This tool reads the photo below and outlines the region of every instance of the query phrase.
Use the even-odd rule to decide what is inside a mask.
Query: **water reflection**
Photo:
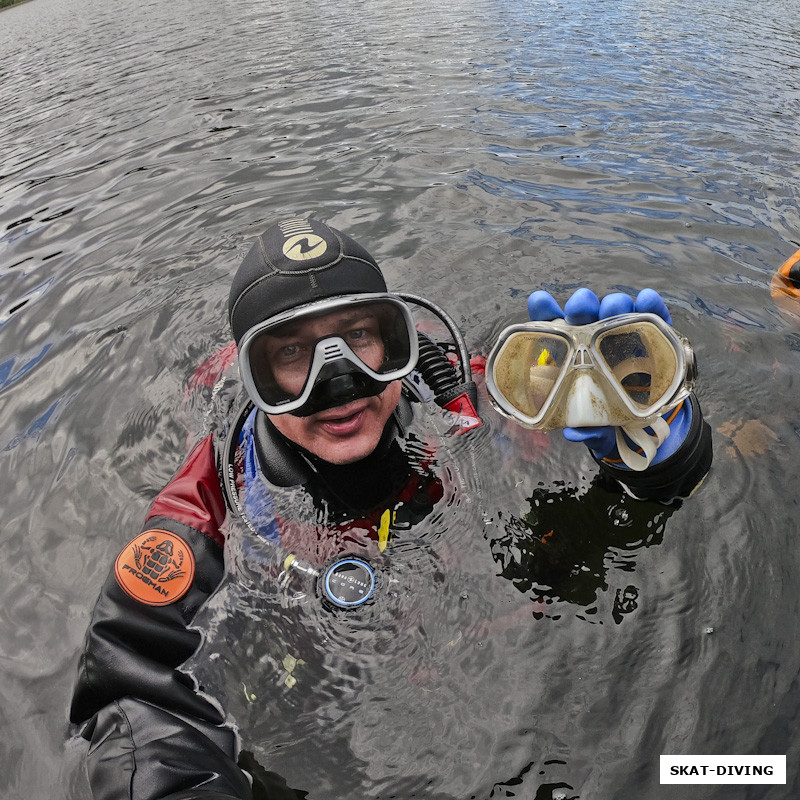
[[[413,638],[427,670],[410,670],[413,658],[387,664],[383,680],[350,685],[326,698],[325,715],[302,714],[284,733],[286,773],[308,771],[306,741],[329,742],[320,764],[354,765],[352,791],[435,796],[428,774],[453,777],[434,791],[464,797],[468,769],[487,796],[658,798],[657,755],[666,752],[785,753],[798,763],[797,513],[792,487],[800,427],[796,387],[799,327],[773,308],[768,290],[771,274],[798,246],[796,32],[788,0],[695,6],[658,2],[494,2],[401,7],[382,0],[371,3],[146,3],[34,0],[1,13],[3,161],[0,178],[0,417],[4,503],[0,684],[9,743],[3,762],[9,796],[87,798],[76,746],[68,743],[64,709],[87,616],[107,569],[181,459],[188,434],[202,425],[200,404],[180,405],[196,366],[227,343],[223,310],[229,276],[249,238],[276,216],[309,209],[374,246],[392,286],[438,298],[463,325],[474,349],[485,349],[533,287],[546,286],[562,298],[580,284],[604,292],[650,285],[662,292],[699,355],[701,403],[715,431],[718,459],[705,487],[676,511],[586,502],[595,466],[557,439],[493,430],[509,454],[487,471],[500,507],[521,520],[546,497],[570,513],[588,551],[545,566],[536,557],[548,532],[525,525],[498,533],[499,561],[486,541],[463,586],[499,571],[487,609],[505,603],[508,624],[456,640],[452,621],[435,619]],[[273,758],[271,711],[288,718],[303,696],[254,686],[234,651],[226,655],[241,713],[254,724],[255,757],[268,768]],[[258,630],[240,644],[265,642],[264,674],[285,687],[291,671]],[[390,754],[412,754],[429,737],[435,746],[401,776]],[[738,797],[731,789],[686,787],[686,798]],[[798,793],[795,774],[787,787],[766,787],[760,796],[778,799]],[[382,723],[389,710],[405,728],[398,744]],[[440,698],[439,716],[425,716],[430,695]],[[348,730],[342,708],[363,721]],[[487,598],[468,590],[470,609]]]
[[[536,487],[530,499],[530,509],[520,520],[507,520],[505,533],[491,543],[502,577],[509,579],[519,591],[532,594],[540,606],[533,617],[547,616],[557,619],[566,607],[561,603],[554,609],[546,607],[560,600],[583,608],[583,616],[597,615],[596,601],[599,593],[608,590],[607,573],[609,569],[633,572],[635,568],[635,554],[638,549],[662,543],[666,523],[676,508],[658,503],[635,501],[597,480],[583,493],[573,486]],[[612,617],[618,625],[621,615],[635,611],[637,588],[629,585],[616,590]]]

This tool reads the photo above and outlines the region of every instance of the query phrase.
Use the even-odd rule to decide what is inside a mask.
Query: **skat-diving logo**
[[[124,548],[115,562],[115,577],[121,588],[132,598],[147,605],[162,606],[175,602],[187,592],[193,581],[195,569],[194,557],[191,550],[181,537],[168,531],[157,529],[151,529],[139,535]]]
[[[295,261],[303,261],[316,258],[324,254],[327,249],[327,242],[321,237],[314,233],[307,221],[302,219],[293,219],[279,223],[279,227],[285,238],[282,250],[283,254],[288,258]]]

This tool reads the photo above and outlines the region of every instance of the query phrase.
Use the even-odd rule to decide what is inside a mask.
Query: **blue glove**
[[[563,311],[549,292],[541,290],[532,293],[528,299],[528,310],[531,321],[550,321],[563,318],[568,324],[577,325],[587,324],[621,314],[634,312],[655,314],[668,323],[672,324],[669,312],[662,298],[654,289],[643,289],[635,298],[623,293],[609,294],[601,300],[588,288],[579,288],[566,302]],[[604,458],[616,452],[616,429],[610,425],[601,427],[565,428],[562,433],[567,440],[586,444],[598,458]],[[684,440],[689,431],[691,420],[691,407],[686,402],[670,424],[670,435],[661,445],[652,463],[658,463],[673,454]]]

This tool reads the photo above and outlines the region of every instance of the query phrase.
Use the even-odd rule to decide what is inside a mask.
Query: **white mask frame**
[[[628,313],[584,325],[571,325],[560,319],[547,322],[533,322],[511,325],[502,331],[488,358],[486,368],[487,390],[498,411],[524,427],[543,430],[571,427],[605,426],[643,428],[682,402],[692,391],[696,374],[695,357],[689,341],[654,313]],[[627,335],[634,344],[637,336],[647,351],[644,358],[629,357],[626,363],[609,363],[602,347],[615,334]],[[636,392],[624,386],[626,375],[647,371],[648,358],[660,373],[651,377],[651,384],[642,391],[648,393],[648,402],[637,401]],[[559,351],[555,359],[542,344],[548,342]],[[652,395],[655,376],[656,390]]]

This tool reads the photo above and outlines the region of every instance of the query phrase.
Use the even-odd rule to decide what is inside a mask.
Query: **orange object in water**
[[[771,283],[771,295],[779,309],[792,315],[794,321],[800,318],[800,250],[797,250],[780,268],[773,276]]]

